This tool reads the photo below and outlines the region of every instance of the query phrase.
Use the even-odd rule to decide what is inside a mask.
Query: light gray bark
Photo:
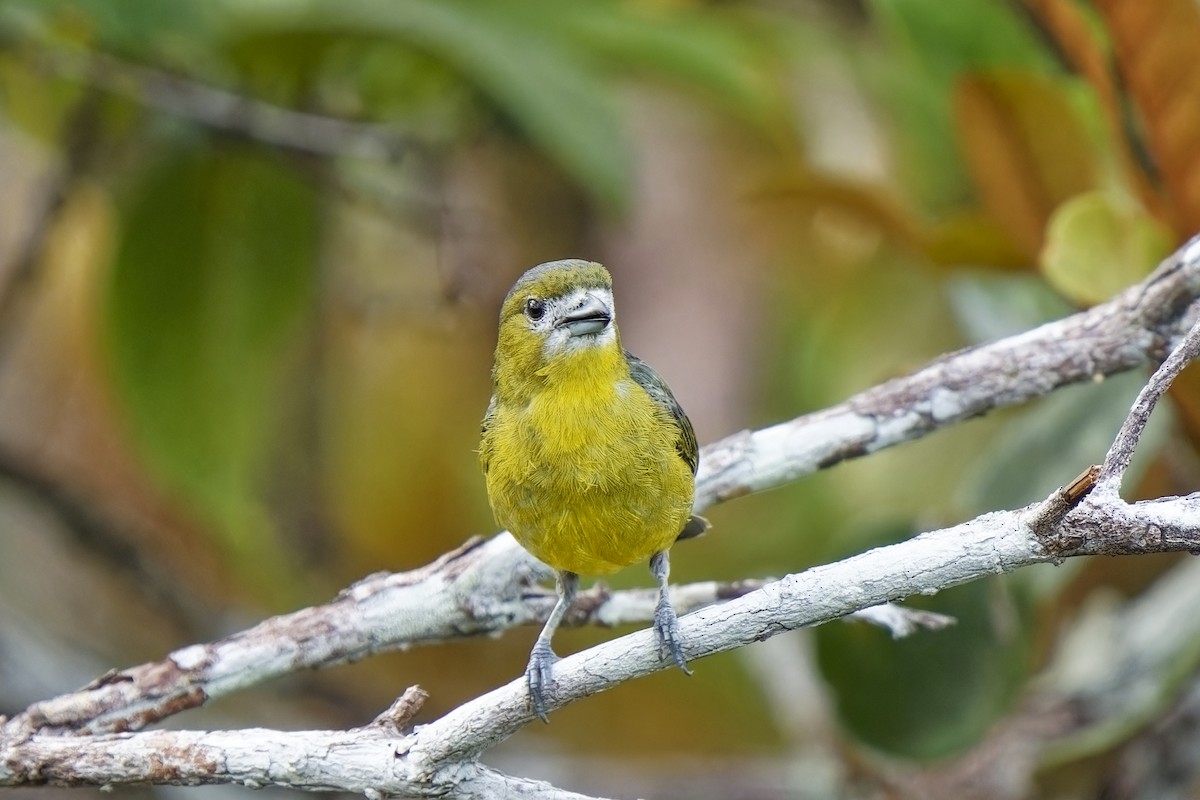
[[[1149,381],[1099,471],[1042,501],[1017,510],[997,512],[759,586],[726,587],[727,603],[718,584],[686,587],[680,593],[703,607],[680,618],[685,654],[690,661],[917,594],[928,594],[981,577],[1078,555],[1200,551],[1200,494],[1126,504],[1118,494],[1120,480],[1153,404],[1200,346],[1196,297],[1200,290],[1200,243],[1194,240],[1165,262],[1151,277],[1102,306],[1002,341],[948,355],[909,377],[888,382],[826,411],[724,440],[703,450],[696,509],[916,437],[997,407],[1017,403],[1066,384],[1156,361],[1179,342],[1179,349]],[[209,699],[288,671],[339,662],[405,644],[493,632],[544,618],[552,597],[522,600],[522,592],[547,572],[505,533],[469,544],[422,569],[398,575],[375,575],[351,587],[329,605],[275,618],[227,640],[180,649],[163,661],[104,676],[81,692],[37,704],[0,725],[0,784],[237,783],[414,795],[579,797],[550,786],[503,775],[478,764],[479,755],[532,720],[523,676],[463,705],[434,722],[409,731],[404,727],[419,696],[413,692],[369,727],[348,731],[162,731],[125,733]],[[556,662],[550,710],[664,668],[651,631],[642,629]],[[576,620],[630,617],[618,604],[643,602],[632,595],[615,602],[600,590],[579,608]]]

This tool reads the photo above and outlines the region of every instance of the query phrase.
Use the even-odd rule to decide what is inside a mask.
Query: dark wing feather
[[[479,453],[482,470],[485,474],[487,473],[492,453],[492,446],[488,431],[491,422],[497,405],[496,395],[492,395],[490,401],[481,424],[481,441]]]
[[[629,365],[632,379],[643,388],[655,403],[668,412],[678,428],[678,437],[676,441],[676,448],[680,456],[688,465],[694,476],[698,466],[698,446],[693,427],[680,405],[674,397],[665,381],[653,368],[632,354],[625,352],[625,357]]]

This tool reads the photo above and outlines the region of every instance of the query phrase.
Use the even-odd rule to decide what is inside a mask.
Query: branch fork
[[[1200,550],[1200,494],[1126,504],[1119,496],[1120,484],[1153,407],[1185,364],[1200,352],[1200,241],[1194,239],[1140,284],[1103,305],[1008,339],[945,356],[912,375],[883,384],[830,409],[721,441],[703,450],[695,509],[780,483],[1065,385],[1159,360],[1170,343],[1178,343],[1143,389],[1103,462],[1045,499],[1024,508],[997,512],[766,583],[700,584],[673,588],[673,598],[686,613],[678,620],[689,661],[852,614],[901,630],[914,620],[897,622],[888,603],[916,594],[929,594],[978,578],[1073,556]],[[370,575],[327,604],[274,618],[227,639],[180,649],[163,661],[107,674],[81,691],[39,703],[0,724],[0,786],[50,783],[72,785],[237,783],[414,796],[577,798],[581,795],[495,771],[478,763],[480,755],[533,720],[523,676],[468,702],[435,721],[409,729],[426,695],[413,686],[369,725],[349,731],[141,731],[145,725],[223,694],[297,669],[339,663],[400,646],[494,633],[543,620],[553,600],[529,588],[546,570],[505,534],[472,542],[411,573]],[[552,709],[664,668],[651,630],[637,630],[556,662]],[[575,621],[608,624],[649,618],[653,605],[636,592],[611,592],[600,586],[573,611]]]

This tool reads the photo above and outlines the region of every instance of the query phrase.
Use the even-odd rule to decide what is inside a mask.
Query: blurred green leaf
[[[932,598],[909,598],[904,604],[955,616],[957,625],[938,631],[923,631],[896,641],[884,630],[863,624],[826,624],[815,629],[819,666],[833,693],[841,721],[850,732],[870,745],[908,758],[929,759],[945,756],[973,745],[1003,713],[1026,674],[1028,665],[1028,627],[1020,623],[1020,611],[1002,579],[981,580],[945,591]]]
[[[1000,67],[1038,67],[1048,70],[1055,68],[1054,60],[1039,40],[1034,29],[1004,0],[961,0],[951,3],[934,0],[871,0],[868,4],[874,17],[892,45],[929,78],[945,89],[964,71],[977,71]]]
[[[1058,290],[1075,302],[1086,305],[1100,302],[1144,277],[1170,252],[1173,239],[1170,231],[1148,214],[1134,206],[1120,202],[1109,192],[1091,192],[1077,197],[1061,205],[1051,218],[1045,247],[1041,257],[1041,268],[1048,281]]]
[[[599,199],[617,208],[628,200],[632,163],[613,94],[593,60],[580,55],[564,42],[526,24],[526,17],[507,5],[472,1],[438,2],[428,0],[388,3],[348,0],[334,4],[285,3],[240,3],[239,12],[229,25],[231,42],[247,37],[318,32],[416,48],[455,71]]]
[[[391,116],[408,129],[472,140],[471,98],[484,99],[483,107],[518,130],[600,201],[619,209],[629,198],[632,162],[616,95],[623,76],[664,78],[787,142],[791,116],[781,76],[777,31],[764,20],[745,15],[615,2],[568,4],[538,0],[515,0],[501,4],[464,0],[415,0],[403,3],[351,0],[333,5],[284,0],[268,4],[243,0],[185,1],[167,6],[147,0],[87,1],[21,5],[59,39],[84,43],[283,105],[318,104],[330,112],[379,119]]]
[[[1029,25],[1004,0],[965,0],[949,3],[938,0],[870,0],[868,7],[886,45],[877,53],[862,53],[866,79],[892,119],[901,154],[897,164],[906,185],[936,213],[952,209],[969,196],[969,186],[953,132],[950,101],[952,84],[965,72],[987,71],[1002,67],[1041,71],[1055,71],[1055,62]]]
[[[31,67],[26,60],[0,52],[0,111],[5,122],[18,126],[27,134],[46,143],[56,143],[61,139],[63,122],[83,96],[82,90],[63,81],[48,80]]]
[[[262,555],[270,540],[266,520],[255,499],[258,474],[272,431],[274,400],[294,338],[311,305],[318,248],[316,196],[310,187],[282,165],[242,151],[219,150],[202,145],[178,147],[153,167],[127,198],[121,241],[106,294],[107,335],[116,386],[127,411],[128,424],[150,467],[167,489],[181,496],[205,517],[240,555]],[[265,565],[254,559],[244,567],[261,570]]]
[[[210,60],[211,47],[225,4],[220,0],[174,0],[167,4],[154,0],[6,0],[0,11],[0,30],[11,30],[10,23],[19,21],[21,36],[56,40],[61,44],[93,45],[107,52],[144,60],[155,60],[194,70],[202,69]]]
[[[939,213],[945,213],[959,206],[970,195],[969,181],[965,166],[957,152],[946,87],[935,85],[890,48],[881,52],[865,51],[856,54],[863,82],[884,114],[896,152],[895,169],[902,184],[921,206]]]
[[[743,119],[770,129],[783,124],[788,111],[777,62],[779,52],[764,20],[763,24],[721,13],[721,9],[704,9],[702,14],[693,9],[618,2],[563,3],[555,1],[536,0],[526,4],[510,4],[511,10],[523,6],[529,16],[528,24],[555,22],[584,52],[594,52],[610,69],[672,79],[682,88],[704,92],[710,100],[729,109]]]

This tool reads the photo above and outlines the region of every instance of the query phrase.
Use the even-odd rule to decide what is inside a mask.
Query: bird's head
[[[615,324],[611,276],[601,264],[577,259],[568,259],[541,264],[525,272],[517,281],[507,295],[501,309],[494,373],[497,390],[530,391],[557,367],[568,368],[574,364],[589,365],[598,356],[607,356],[606,360],[623,361],[618,331]]]

